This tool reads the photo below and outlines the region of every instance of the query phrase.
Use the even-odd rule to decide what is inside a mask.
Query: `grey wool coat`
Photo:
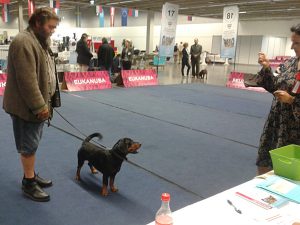
[[[12,114],[30,122],[42,122],[37,119],[36,115],[47,108],[48,108],[50,113],[52,110],[50,105],[51,93],[49,70],[49,67],[47,63],[47,53],[42,47],[31,29],[28,28],[17,35],[10,45],[8,55],[7,78],[3,101],[3,108],[7,113]],[[53,63],[49,59],[48,63]]]

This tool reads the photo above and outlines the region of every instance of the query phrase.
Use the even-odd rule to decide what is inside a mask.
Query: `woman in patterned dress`
[[[262,174],[271,170],[272,170],[272,163],[269,151],[289,144],[300,144],[300,95],[296,93],[294,86],[297,81],[296,79],[296,75],[300,70],[300,64],[299,60],[300,54],[300,24],[299,24],[291,28],[292,33],[291,38],[292,42],[291,49],[295,50],[296,56],[289,59],[280,66],[279,75],[274,77],[269,61],[264,53],[259,53],[259,57],[258,61],[262,68],[260,72],[258,72],[258,79],[257,81],[258,85],[266,89],[266,90],[274,95],[270,111],[261,136],[259,145],[258,154],[256,162],[258,174]]]

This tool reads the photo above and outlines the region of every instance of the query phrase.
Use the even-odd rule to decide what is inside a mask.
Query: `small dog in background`
[[[85,161],[87,160],[90,167],[92,173],[97,173],[98,170],[103,174],[102,183],[101,196],[108,196],[108,182],[109,180],[109,185],[112,192],[117,192],[118,190],[114,184],[116,174],[120,171],[123,160],[127,160],[126,155],[130,153],[134,154],[138,153],[138,149],[142,146],[139,142],[136,142],[129,138],[123,138],[118,140],[111,150],[104,149],[94,144],[90,143],[90,140],[95,137],[102,138],[102,135],[99,133],[94,133],[87,137],[83,142],[81,147],[78,151],[78,165],[76,175],[76,180],[81,181],[80,172],[82,167]]]
[[[206,78],[207,80],[207,69],[204,69],[200,71],[197,77],[198,78],[202,79]]]

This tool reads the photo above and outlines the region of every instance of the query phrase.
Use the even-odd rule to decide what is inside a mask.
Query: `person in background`
[[[191,56],[192,72],[192,76],[194,77],[199,75],[199,68],[200,58],[202,51],[202,46],[198,44],[198,40],[196,37],[194,40],[194,45],[191,46],[190,52]]]
[[[183,77],[184,75],[184,69],[186,65],[188,69],[187,70],[187,76],[189,75],[189,71],[191,67],[189,63],[189,55],[187,51],[188,43],[184,43],[183,46],[182,55],[183,55],[182,59],[182,63],[181,72]]]
[[[87,41],[88,37],[89,36],[85,33],[83,33],[80,40],[77,43],[76,48],[75,52],[76,51],[78,55],[77,58],[77,62],[79,66],[79,71],[81,72],[88,71],[89,65],[90,65],[90,61],[93,56],[88,47]]]
[[[97,55],[98,55],[98,65],[100,68],[101,71],[103,69],[108,71],[109,73],[110,78],[112,81],[112,69],[113,59],[115,55],[114,49],[109,45],[107,40],[106,38],[102,38],[102,45],[99,47]]]
[[[133,56],[134,55],[132,43],[129,39],[126,39],[125,42],[124,48],[123,48],[121,56],[122,62],[122,69],[125,70],[130,70],[131,68]]]
[[[300,54],[300,24],[299,24],[291,28],[291,40],[292,44],[291,47],[295,52],[296,56],[286,60],[280,68],[280,72],[278,76],[274,76],[272,69],[271,69],[269,61],[264,53],[259,53],[258,63],[263,67],[258,73],[257,84],[264,88],[274,96],[269,114],[263,129],[259,144],[257,160],[256,159],[257,171],[258,174],[262,174],[272,170],[272,163],[269,151],[290,144],[300,144],[300,99],[299,94],[295,94],[297,90],[293,90],[296,82],[296,75],[300,70],[300,64],[299,60]]]
[[[173,52],[174,59],[174,63],[177,63],[179,51],[178,48],[178,43],[176,43],[174,47],[174,54]]]
[[[22,188],[24,195],[35,201],[45,202],[50,200],[50,196],[41,188],[52,186],[52,181],[41,178],[35,171],[36,152],[42,137],[44,122],[52,117],[51,97],[54,95],[56,85],[55,70],[53,58],[49,55],[50,49],[50,37],[54,32],[59,22],[58,16],[54,13],[52,8],[44,7],[35,10],[29,20],[29,25],[27,29],[19,33],[14,39],[9,47],[8,58],[7,81],[3,101],[3,108],[11,116],[16,147],[20,157],[23,170]]]
[[[112,69],[112,73],[120,73],[121,71],[121,54],[117,54],[114,58],[113,60]]]
[[[178,48],[179,52],[179,57],[178,64],[180,64],[181,63],[183,54],[182,53],[183,48],[183,44],[181,41]]]

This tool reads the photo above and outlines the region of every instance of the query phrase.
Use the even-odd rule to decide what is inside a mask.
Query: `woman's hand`
[[[293,104],[292,103],[294,102],[294,97],[290,95],[290,94],[285,91],[281,90],[278,90],[273,93],[277,100],[283,103]]]
[[[259,55],[258,62],[264,69],[265,67],[265,69],[270,67],[270,64],[268,59],[265,54],[266,53],[260,52],[259,51],[258,57]]]

